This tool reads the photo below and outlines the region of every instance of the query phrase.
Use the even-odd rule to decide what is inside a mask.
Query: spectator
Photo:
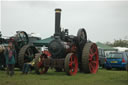
[[[34,67],[35,61],[35,57],[31,62],[25,63],[24,64],[22,72],[24,74],[29,74],[27,73],[33,69],[30,68]]]
[[[15,59],[16,53],[12,43],[10,42],[8,45],[8,46],[5,52],[6,63],[7,67],[7,74],[11,76],[15,74],[14,73]]]
[[[4,70],[5,64],[5,58],[4,53],[5,47],[2,45],[0,45],[0,70]]]

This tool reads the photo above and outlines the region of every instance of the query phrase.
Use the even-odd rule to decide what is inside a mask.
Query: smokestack
[[[61,14],[61,9],[55,9],[55,32],[54,36],[60,36],[61,30],[60,26]]]

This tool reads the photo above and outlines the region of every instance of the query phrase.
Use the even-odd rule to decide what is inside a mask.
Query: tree
[[[128,40],[124,40],[120,39],[121,40],[114,40],[114,42],[113,43],[107,42],[104,44],[114,47],[128,47]]]

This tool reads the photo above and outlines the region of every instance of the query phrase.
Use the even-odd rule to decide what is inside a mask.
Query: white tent
[[[128,50],[128,48],[124,47],[115,47],[114,48],[119,50],[117,51],[124,51]]]

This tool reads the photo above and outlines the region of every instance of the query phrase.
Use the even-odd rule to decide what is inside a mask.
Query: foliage
[[[119,39],[121,40],[114,40],[114,42],[113,43],[107,42],[104,44],[114,47],[128,47],[128,40],[123,40]]]

